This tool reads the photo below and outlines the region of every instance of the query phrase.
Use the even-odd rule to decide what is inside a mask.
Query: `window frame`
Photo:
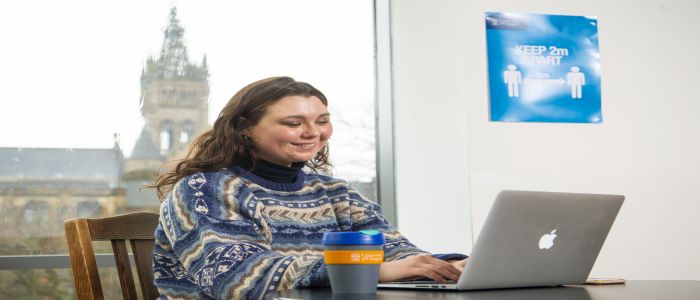
[[[382,214],[390,223],[397,227],[398,221],[396,210],[395,183],[393,108],[393,93],[392,58],[390,0],[374,0],[375,68],[375,96],[376,164],[378,201],[382,208]]]

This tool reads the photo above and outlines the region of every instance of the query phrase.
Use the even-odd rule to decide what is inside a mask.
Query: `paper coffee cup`
[[[349,294],[366,293],[375,293],[377,289],[380,265],[384,260],[383,246],[385,241],[384,236],[381,232],[374,230],[364,230],[357,232],[329,232],[325,233],[323,238],[324,252],[324,259],[328,272],[333,293]]]

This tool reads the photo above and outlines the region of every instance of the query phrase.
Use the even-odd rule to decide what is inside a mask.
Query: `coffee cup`
[[[385,242],[383,233],[375,230],[364,230],[355,232],[329,232],[325,233],[323,238],[324,252],[324,259],[329,276],[333,293],[346,294],[376,293],[379,276],[379,269],[384,260],[384,255],[383,246]]]

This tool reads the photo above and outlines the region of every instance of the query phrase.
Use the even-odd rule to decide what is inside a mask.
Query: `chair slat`
[[[134,254],[135,265],[137,269],[143,296],[148,299],[153,299],[158,297],[159,293],[153,283],[152,256],[154,245],[154,241],[150,240],[131,240],[131,247]]]
[[[85,219],[73,219],[65,222],[65,229],[69,252],[71,260],[71,266],[76,290],[76,294],[79,299],[103,299],[103,293],[96,262],[88,223]]]
[[[112,246],[115,260],[120,282],[123,297],[127,300],[137,299],[137,296],[128,254],[125,240],[121,239],[122,240],[112,240]]]

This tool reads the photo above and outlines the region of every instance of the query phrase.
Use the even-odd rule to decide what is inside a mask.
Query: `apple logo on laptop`
[[[550,234],[545,234],[540,238],[539,243],[539,248],[542,249],[549,249],[553,246],[554,242],[554,239],[558,236],[555,234],[556,230],[557,229],[553,229]]]

